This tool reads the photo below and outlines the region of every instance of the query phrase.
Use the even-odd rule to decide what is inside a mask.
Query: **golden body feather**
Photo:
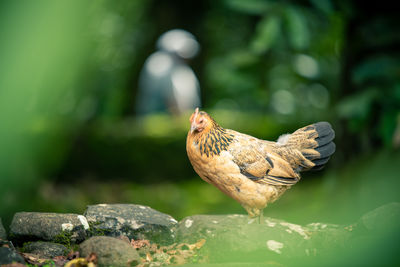
[[[323,167],[335,149],[333,141],[334,133],[328,122],[323,122],[304,127],[289,135],[282,136],[277,142],[265,141],[254,137],[221,127],[205,112],[199,112],[197,108],[191,117],[191,129],[188,134],[186,146],[189,159],[194,169],[203,180],[215,186],[220,190],[240,203],[246,210],[250,217],[261,216],[264,208],[270,203],[275,201],[288,189],[300,180],[300,171]]]

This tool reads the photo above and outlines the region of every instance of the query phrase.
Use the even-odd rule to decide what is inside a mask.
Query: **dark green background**
[[[165,31],[175,28],[182,28],[194,33],[201,45],[201,53],[190,63],[200,81],[203,106],[222,126],[270,140],[310,123],[323,120],[329,121],[336,132],[337,150],[324,171],[304,174],[302,181],[266,210],[264,214],[300,223],[322,221],[332,223],[350,223],[356,221],[363,213],[388,202],[399,201],[400,155],[400,41],[398,12],[386,2],[365,3],[358,1],[264,1],[260,0],[190,1],[110,1],[1,1],[0,9],[0,216],[7,227],[16,211],[83,212],[87,204],[104,203],[137,203],[147,205],[180,219],[189,215],[211,213],[216,214],[245,213],[241,206],[201,180],[194,172],[186,156],[185,145],[189,113],[179,116],[160,114],[139,118],[133,113],[139,73],[147,56],[154,52],[156,39]]]

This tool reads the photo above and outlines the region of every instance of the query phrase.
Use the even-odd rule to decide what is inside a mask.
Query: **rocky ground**
[[[146,206],[130,204],[102,204],[89,206],[83,215],[30,212],[20,212],[15,214],[7,234],[0,220],[0,265],[14,263],[8,266],[23,266],[27,264],[42,266],[158,266],[172,265],[199,266],[274,266],[309,265],[358,263],[363,264],[390,263],[397,258],[400,216],[400,203],[390,203],[367,213],[356,222],[350,225],[338,225],[322,223],[314,223],[306,225],[299,225],[272,218],[265,218],[263,225],[243,215],[196,215],[185,218],[179,222],[172,217]]]

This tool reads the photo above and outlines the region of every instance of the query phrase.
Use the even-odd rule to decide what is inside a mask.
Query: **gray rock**
[[[43,213],[37,212],[19,212],[14,215],[10,228],[10,235],[15,242],[25,241],[24,242],[31,240],[39,240],[54,241],[54,242],[67,244],[83,241],[86,236],[85,229],[88,229],[88,225],[85,217],[81,215],[73,214]]]
[[[7,239],[7,235],[5,230],[3,226],[1,218],[0,219],[0,239],[6,240]]]
[[[353,248],[352,253],[357,253],[360,255],[364,255],[356,265],[363,266],[387,266],[396,265],[395,262],[400,262],[399,250],[400,230],[400,203],[396,202],[397,203],[390,203],[377,208],[363,215],[356,223],[352,225],[354,236],[351,244]]]
[[[43,258],[53,258],[56,256],[63,256],[67,254],[69,250],[63,245],[57,243],[47,242],[37,241],[39,242],[31,242],[24,244],[23,249],[24,252],[31,253],[42,257]]]
[[[138,252],[127,242],[116,238],[104,236],[96,236],[92,237],[80,244],[80,253],[83,257],[87,257],[92,252],[96,253],[98,260],[98,266],[134,266],[139,263],[140,258]]]
[[[177,221],[169,215],[160,212],[146,206],[130,204],[101,204],[97,205],[88,206],[85,215],[91,227],[91,231],[93,235],[98,235],[117,236],[124,235],[136,239],[147,239],[157,243],[166,244],[173,243],[175,239],[174,227],[177,225]]]
[[[395,203],[390,203],[377,208],[367,213],[361,217],[358,223],[366,228],[368,231],[373,232],[380,234],[384,232],[390,232],[396,229],[400,230],[399,226],[400,218],[400,203],[394,202]]]
[[[211,262],[239,262],[248,261],[261,262],[267,259],[282,258],[295,258],[322,255],[331,249],[339,247],[350,238],[351,233],[343,227],[336,225],[331,225],[318,223],[305,226],[289,223],[284,221],[265,217],[264,224],[259,224],[254,220],[249,220],[247,216],[243,215],[197,215],[185,218],[179,224],[177,232],[179,242],[193,243],[201,239],[206,239],[206,243],[202,249],[205,254],[209,256]]]
[[[14,249],[7,247],[0,247],[0,265],[6,264],[10,264],[14,262],[21,263],[23,263],[24,265],[25,262],[22,256],[17,253]]]
[[[197,263],[191,263],[182,265],[182,267],[282,267],[283,265],[277,262],[271,261],[264,261],[266,262],[261,262],[257,263],[253,262],[239,262],[219,263],[206,263],[201,264]]]

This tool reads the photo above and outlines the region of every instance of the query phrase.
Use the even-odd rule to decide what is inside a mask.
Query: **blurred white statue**
[[[180,29],[173,29],[161,35],[157,42],[157,51],[149,56],[145,62],[139,78],[139,87],[136,105],[137,114],[141,115],[158,112],[167,112],[175,114],[180,114],[188,110],[192,111],[195,107],[199,107],[201,103],[200,98],[200,90],[199,83],[193,71],[185,61],[192,58],[199,52],[199,44],[191,33]]]

